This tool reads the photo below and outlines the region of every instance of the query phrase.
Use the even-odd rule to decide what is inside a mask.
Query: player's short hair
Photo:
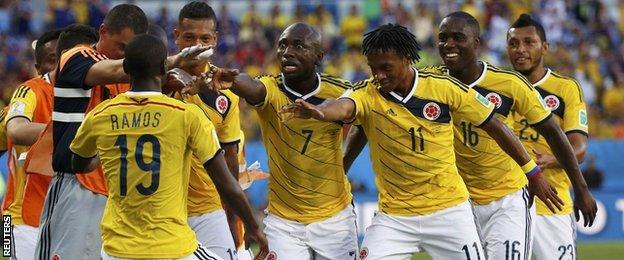
[[[532,26],[536,29],[537,33],[540,38],[542,42],[546,42],[546,36],[545,31],[541,23],[534,19],[531,15],[524,13],[519,16],[519,17],[511,26],[510,28],[517,28],[528,27]]]
[[[198,1],[194,1],[187,4],[180,10],[178,20],[179,25],[184,18],[196,20],[206,19],[214,21],[216,24],[217,20],[216,15],[212,7],[204,2]]]
[[[480,36],[480,27],[479,23],[476,19],[476,18],[469,14],[469,13],[461,11],[457,11],[449,14],[444,17],[445,18],[461,19],[462,20],[471,28],[477,37]]]
[[[168,44],[167,32],[166,34],[165,30],[158,25],[151,23],[148,26],[147,34],[152,35],[162,40],[165,45],[166,48]]]
[[[79,44],[95,44],[98,40],[98,36],[97,31],[93,28],[89,26],[80,24],[73,24],[64,28],[60,34],[58,38],[56,50],[56,55],[58,59],[63,51],[70,49]]]
[[[142,9],[135,5],[129,4],[121,4],[113,7],[106,15],[104,19],[103,23],[109,31],[113,34],[117,34],[121,33],[124,29],[129,28],[136,34],[146,33],[148,25],[148,20],[145,14]]]
[[[383,25],[372,31],[365,34],[362,45],[362,53],[366,55],[377,52],[385,52],[393,50],[398,56],[406,58],[413,63],[417,62],[421,59],[418,53],[421,48],[414,35],[401,25],[388,23],[390,24]]]
[[[125,57],[123,64],[124,71],[132,77],[149,77],[161,75],[164,72],[163,67],[167,57],[167,52],[162,40],[152,35],[142,34],[135,37],[129,42],[125,48]]]
[[[63,30],[59,29],[56,29],[54,30],[48,31],[42,34],[36,41],[34,52],[35,57],[35,61],[38,65],[41,62],[44,57],[45,53],[44,52],[44,47],[47,43],[58,39]]]

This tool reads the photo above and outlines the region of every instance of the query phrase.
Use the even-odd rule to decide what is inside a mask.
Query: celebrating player
[[[236,218],[231,209],[224,212],[222,204],[214,184],[207,175],[204,168],[198,158],[193,158],[191,166],[191,173],[188,199],[189,223],[202,245],[226,259],[235,258],[237,253],[235,241],[242,243],[243,239],[242,231],[237,228]],[[218,140],[224,151],[224,156],[231,173],[238,179],[238,147],[240,139],[240,123],[238,102],[239,98],[228,90],[216,91],[207,91],[194,94],[188,94],[174,93],[175,97],[197,105],[206,113],[216,129]],[[178,25],[174,32],[175,43],[179,49],[200,45],[215,48],[217,39],[217,21],[213,9],[205,2],[194,1],[185,5],[179,12]],[[200,76],[209,70],[208,60],[204,60],[181,67],[194,76]]]
[[[552,113],[554,121],[565,133],[573,149],[578,161],[582,161],[584,156],[588,137],[588,117],[580,86],[576,80],[562,76],[551,70],[544,67],[543,56],[547,54],[549,48],[544,29],[541,24],[526,14],[522,14],[512,25],[507,34],[507,52],[514,69],[524,75],[539,93]],[[562,166],[556,158],[546,139],[540,134],[530,127],[526,119],[521,118],[516,122],[519,139],[523,141],[528,150],[534,151],[535,160],[544,171],[544,175],[552,186],[556,188],[558,194],[564,201],[564,208],[553,213],[547,209],[541,200],[537,200],[537,215],[534,219],[534,255],[539,259],[555,259],[570,256],[570,260],[576,258],[575,225],[571,215],[573,211],[579,220],[578,210],[573,210],[570,190],[570,181]],[[580,188],[575,185],[575,194],[582,193],[586,186]],[[584,217],[586,222],[592,220]]]
[[[402,259],[422,250],[426,251],[435,259],[480,258],[483,254],[469,202],[467,189],[457,171],[453,149],[453,121],[456,117],[463,118],[488,133],[520,164],[533,166],[532,172],[540,170],[526,153],[517,139],[493,114],[494,105],[473,89],[448,76],[427,73],[414,69],[411,65],[419,59],[418,52],[419,48],[414,36],[402,26],[388,24],[366,34],[363,44],[363,50],[374,77],[355,85],[357,90],[345,93],[342,98],[315,106],[301,99],[281,111],[303,119],[311,117],[325,121],[345,121],[358,120],[370,142],[372,161],[380,194],[379,203],[380,212],[376,215],[366,233],[359,258],[374,259],[385,259],[392,256]]]
[[[102,84],[125,82],[129,80],[122,67],[122,60],[126,43],[137,34],[145,33],[147,29],[147,19],[143,11],[135,5],[123,4],[116,6],[109,11],[99,29],[99,39],[95,46],[83,43],[60,53],[55,81],[54,106],[52,117],[53,154],[52,163],[54,174],[46,199],[41,219],[41,230],[37,248],[37,258],[99,259],[101,242],[99,225],[107,194],[105,181],[100,170],[76,176],[71,167],[69,145],[84,117],[85,113],[103,100],[127,90],[124,85],[100,86]],[[187,60],[193,59],[198,52],[206,49],[199,48],[196,52],[169,57],[168,62],[176,66]],[[59,38],[58,46],[65,39],[64,32]],[[107,60],[108,56],[118,60]],[[74,33],[80,33],[76,26]]]
[[[189,180],[190,152],[200,159],[225,201],[238,211],[245,223],[250,236],[260,244],[261,250],[258,259],[263,259],[267,251],[266,239],[254,219],[249,205],[236,180],[230,174],[217,141],[214,127],[205,115],[197,106],[170,98],[160,93],[162,80],[166,72],[166,49],[160,39],[150,35],[140,35],[129,42],[125,50],[124,70],[130,75],[131,91],[104,102],[97,106],[86,116],[71,145],[74,156],[72,162],[75,172],[90,172],[89,166],[101,160],[109,189],[108,198],[102,222],[103,251],[101,256],[105,259],[120,258],[160,258],[215,259],[215,255],[198,245],[195,235],[188,225],[186,209],[186,192]]]
[[[51,120],[53,88],[50,82],[50,73],[56,67],[56,43],[61,30],[54,30],[45,33],[38,38],[35,45],[35,68],[40,75],[23,83],[17,88],[12,97],[6,123],[6,128],[8,140],[8,149],[12,151],[9,155],[10,172],[8,180],[7,191],[4,198],[3,211],[12,216],[14,246],[13,251],[17,259],[34,259],[34,250],[36,246],[39,229],[39,223],[42,207],[51,177],[37,174],[27,174],[22,163],[29,146],[33,144],[47,123]]]
[[[351,86],[347,81],[327,75],[317,73],[316,69],[323,57],[321,46],[321,35],[315,28],[303,23],[295,23],[286,28],[279,38],[277,52],[278,59],[281,63],[281,74],[254,79],[235,70],[218,69],[213,80],[217,88],[228,88],[231,84],[231,90],[256,108],[260,119],[262,136],[269,158],[269,195],[268,216],[264,219],[265,233],[269,241],[270,257],[281,259],[354,259],[357,248],[357,235],[349,183],[343,170],[341,146],[342,124],[338,122],[321,122],[314,120],[294,120],[284,123],[278,113],[279,109],[297,99],[303,99],[318,105],[326,99],[336,98]]]
[[[538,173],[528,172],[534,165],[518,164],[504,153],[505,149],[496,145],[493,139],[459,116],[455,126],[456,141],[455,145],[458,169],[468,188],[473,202],[475,215],[481,231],[487,256],[493,259],[501,259],[509,255],[522,259],[530,257],[531,245],[532,198],[527,197],[527,191],[523,188],[528,182],[531,195],[537,195],[552,212],[560,210],[563,203],[558,199],[546,198],[535,192],[535,182],[540,178],[531,176]],[[479,25],[475,18],[464,12],[455,12],[446,16],[440,24],[438,38],[439,53],[446,66],[437,69],[458,79],[490,100],[496,107],[496,116],[510,128],[514,127],[514,115],[522,117],[527,126],[533,126],[557,152],[558,158],[579,188],[578,196],[575,205],[581,209],[591,223],[596,211],[596,205],[582,178],[572,150],[567,140],[552,118],[551,114],[542,101],[538,93],[524,77],[515,72],[503,70],[477,60],[477,53],[480,46]]]

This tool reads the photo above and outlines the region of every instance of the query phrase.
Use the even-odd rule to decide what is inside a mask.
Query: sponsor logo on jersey
[[[475,97],[477,101],[478,101],[483,105],[486,107],[488,107],[490,103],[488,99],[482,96],[481,94],[477,93],[476,93]]]
[[[387,110],[386,113],[387,115],[396,116],[398,115],[396,114],[391,108]]]
[[[423,107],[423,111],[422,111],[425,118],[432,121],[436,120],[441,114],[441,109],[439,105],[434,102],[429,102]]]
[[[496,93],[492,92],[488,94],[487,94],[485,98],[490,102],[494,104],[497,109],[502,105],[502,99],[500,95]]]
[[[25,111],[26,105],[24,102],[20,101],[16,101],[11,105],[8,115],[9,113],[9,117],[17,116],[20,115],[24,115]]]
[[[228,100],[225,96],[221,95],[217,97],[215,102],[215,106],[217,109],[219,113],[224,114],[227,110],[229,106],[229,102]]]
[[[558,97],[554,95],[549,95],[543,98],[546,105],[546,107],[550,109],[552,111],[556,110],[560,105],[561,102],[560,101]]]
[[[579,121],[580,125],[587,127],[588,125],[588,120],[587,113],[585,109],[583,109],[579,111]]]

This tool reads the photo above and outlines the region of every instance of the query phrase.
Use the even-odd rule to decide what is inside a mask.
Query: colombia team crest
[[[438,119],[441,114],[441,109],[439,105],[437,103],[433,102],[428,102],[430,103],[425,104],[423,108],[423,114],[426,119],[433,121],[437,119]]]
[[[549,109],[552,111],[556,110],[560,105],[560,101],[558,97],[554,95],[549,95],[545,97],[544,96],[544,101]]]
[[[502,105],[502,99],[500,95],[494,92],[492,92],[486,95],[487,100],[494,104],[497,109]]]
[[[222,114],[224,114],[227,110],[229,106],[229,102],[227,98],[225,97],[226,96],[220,95],[216,98],[215,105],[215,106],[218,112]]]

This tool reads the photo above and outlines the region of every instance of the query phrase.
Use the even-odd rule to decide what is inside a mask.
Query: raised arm
[[[260,251],[256,257],[256,259],[264,259],[268,253],[268,243],[262,231],[259,227],[255,220],[249,203],[237,180],[233,177],[228,168],[222,152],[218,152],[216,156],[204,164],[205,168],[213,181],[222,200],[227,204],[229,208],[236,211],[237,215],[241,218],[245,225],[247,233],[253,240],[260,244]]]
[[[350,128],[347,136],[344,143],[345,147],[343,158],[343,165],[345,173],[349,173],[348,172],[354,161],[359,155],[365,146],[367,142],[367,138],[365,134],[361,125],[352,125]]]
[[[264,101],[267,93],[266,88],[260,80],[254,79],[245,73],[241,73],[235,69],[229,69],[213,67],[212,72],[212,81],[211,90],[215,91],[225,89],[229,89],[237,95],[245,99],[250,105],[259,105]]]
[[[350,99],[342,98],[335,100],[326,100],[319,105],[313,105],[302,99],[297,99],[295,102],[285,106],[280,110],[280,114],[286,114],[286,118],[284,120],[295,118],[307,119],[312,118],[319,120],[319,121],[334,122],[338,121],[343,122],[353,122],[355,115],[355,103]]]
[[[85,85],[92,86],[116,83],[125,83],[129,82],[129,76],[124,72],[123,65],[123,59],[117,60],[101,60],[91,66],[85,77],[84,82]],[[199,62],[195,57],[202,52],[208,49],[208,47],[199,47],[190,51],[174,55],[167,58],[167,68],[177,68],[191,62]]]
[[[480,127],[490,135],[502,149],[506,153],[519,165],[525,173],[529,181],[529,188],[531,195],[539,197],[554,214],[555,211],[555,207],[560,210],[562,209],[563,201],[558,197],[556,192],[541,175],[541,170],[537,164],[531,159],[521,143],[510,129],[509,129],[495,117],[492,117]]]
[[[536,131],[544,137],[551,149],[554,155],[568,176],[572,184],[575,193],[574,200],[574,211],[576,219],[579,220],[579,210],[583,214],[584,220],[584,226],[592,225],[596,215],[597,209],[596,203],[589,190],[582,176],[575,153],[562,130],[551,117],[543,122],[533,126]]]

